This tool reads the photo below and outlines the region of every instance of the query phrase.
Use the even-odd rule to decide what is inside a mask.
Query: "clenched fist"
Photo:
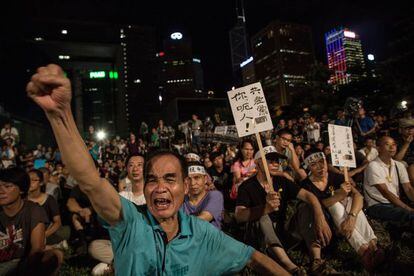
[[[46,66],[37,68],[37,73],[32,76],[32,77],[26,88],[28,96],[35,102],[47,113],[54,113],[63,111],[70,108],[71,94],[71,85],[69,79],[65,77],[62,69],[58,66],[54,64],[50,64]]]

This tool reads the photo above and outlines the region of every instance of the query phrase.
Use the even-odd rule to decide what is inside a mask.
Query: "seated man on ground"
[[[236,206],[236,211],[235,215],[238,222],[256,222],[260,229],[260,233],[265,244],[266,248],[270,255],[275,257],[286,269],[292,273],[303,274],[303,269],[294,264],[287,254],[281,241],[281,237],[286,237],[288,234],[284,227],[286,220],[286,214],[288,202],[297,198],[307,203],[306,208],[300,208],[299,212],[304,212],[296,215],[289,228],[290,233],[305,240],[314,261],[312,268],[312,272],[323,271],[332,273],[334,271],[326,266],[325,262],[321,261],[321,247],[328,245],[331,237],[331,231],[326,221],[320,204],[317,198],[311,193],[301,188],[286,178],[278,175],[280,163],[280,159],[286,159],[286,157],[276,152],[276,149],[272,146],[264,147],[266,161],[268,165],[270,174],[272,178],[274,191],[270,191],[270,183],[268,183],[265,175],[264,166],[259,152],[256,153],[255,158],[258,169],[257,175],[247,180],[240,186]]]
[[[207,190],[207,177],[205,167],[197,163],[189,164],[188,170],[189,182],[189,189],[188,193],[185,197],[183,207],[186,214],[193,215],[210,223],[219,229],[221,229],[222,217],[224,210],[223,195],[218,190]]]
[[[364,190],[365,194],[365,199],[368,205],[367,214],[371,217],[383,221],[389,221],[403,225],[408,226],[411,231],[414,231],[414,210],[413,206],[414,198],[414,189],[410,183],[406,168],[402,163],[393,159],[397,150],[397,146],[393,138],[386,136],[382,136],[378,141],[378,149],[379,153],[378,157],[369,164],[365,172]]]

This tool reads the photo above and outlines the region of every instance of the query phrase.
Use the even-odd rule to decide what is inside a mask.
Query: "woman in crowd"
[[[232,199],[236,199],[237,195],[238,187],[246,180],[256,173],[256,166],[253,158],[255,151],[254,145],[252,140],[247,139],[242,141],[241,145],[237,154],[236,159],[232,166],[233,180],[233,184],[230,196]]]

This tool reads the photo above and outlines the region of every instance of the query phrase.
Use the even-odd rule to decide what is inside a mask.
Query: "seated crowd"
[[[157,127],[153,133],[138,134],[138,140],[132,132],[128,139],[96,140],[92,128],[84,140],[100,176],[108,180],[123,198],[137,206],[145,205],[144,186],[151,181],[151,175],[143,176],[148,156],[160,148],[171,149],[184,156],[187,162],[188,187],[181,210],[187,214],[209,222],[219,231],[223,231],[269,256],[289,273],[296,275],[328,275],[337,273],[324,259],[324,249],[335,239],[345,239],[360,257],[362,265],[368,272],[372,272],[387,260],[386,250],[379,243],[371,224],[372,219],[414,233],[414,153],[413,149],[414,119],[410,116],[400,119],[397,132],[384,131],[375,119],[365,123],[366,130],[356,134],[355,152],[357,167],[347,173],[331,164],[330,151],[326,135],[327,122],[318,123],[311,117],[279,121],[272,133],[263,135],[265,161],[256,149],[256,141],[245,139],[238,146],[208,141],[198,141],[177,148],[172,139],[157,143]],[[59,149],[40,145],[32,151],[22,147],[15,130],[13,135],[5,135],[1,153],[2,159],[0,174],[0,232],[0,275],[16,275],[31,271],[35,273],[41,271],[43,275],[56,273],[64,260],[64,251],[73,246],[76,255],[89,255],[99,262],[92,270],[92,275],[102,275],[114,270],[114,253],[107,225],[97,214],[87,195],[80,189],[74,176],[70,175],[60,155]],[[294,262],[287,251],[302,242],[306,247],[311,261],[308,268]],[[271,177],[270,184],[266,177],[264,165],[266,161]],[[331,122],[341,125],[343,116],[338,111],[338,118]],[[168,204],[161,199],[156,204]]]

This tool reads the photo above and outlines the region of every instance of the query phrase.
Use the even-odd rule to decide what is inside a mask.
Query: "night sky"
[[[91,21],[98,22],[144,25],[156,27],[160,46],[163,37],[167,36],[171,31],[181,31],[192,35],[194,56],[201,58],[203,65],[206,89],[212,89],[219,93],[228,90],[232,85],[231,63],[228,32],[236,21],[235,0],[207,1],[145,1],[131,0],[127,1],[89,0],[50,0],[48,1],[25,1],[25,4],[17,3],[9,3],[7,7],[2,7],[3,15],[9,15],[5,20],[3,16],[2,32],[9,33],[24,27],[32,18]],[[324,33],[332,28],[340,26],[349,27],[360,35],[365,53],[374,53],[378,61],[386,58],[386,46],[392,22],[403,14],[407,9],[403,6],[402,1],[335,1],[293,0],[271,1],[245,0],[245,12],[249,36],[254,34],[273,20],[301,23],[310,25],[313,31],[314,45],[317,59],[326,63],[324,49]]]

